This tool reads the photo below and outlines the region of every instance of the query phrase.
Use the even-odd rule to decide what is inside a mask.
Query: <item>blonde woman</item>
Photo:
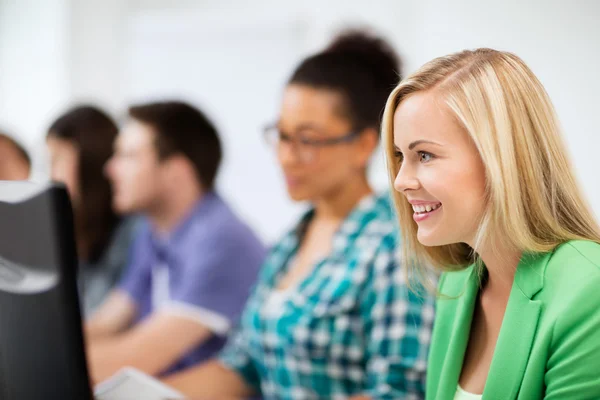
[[[395,203],[404,234],[404,257],[411,257],[417,267],[431,263],[444,272],[440,280],[437,313],[429,358],[426,392],[427,399],[600,399],[600,230],[578,187],[562,141],[556,115],[544,88],[523,61],[513,54],[486,49],[457,53],[431,61],[398,85],[388,99],[383,122],[391,179],[395,190]]]

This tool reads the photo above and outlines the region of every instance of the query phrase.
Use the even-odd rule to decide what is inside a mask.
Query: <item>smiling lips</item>
[[[442,203],[430,203],[432,204],[413,205],[412,204],[413,210],[416,214],[421,214],[429,212],[434,211],[440,207]]]
[[[414,213],[413,218],[416,222],[420,222],[431,216],[433,214],[443,205],[439,203],[431,202],[433,203],[423,203],[425,202],[416,204],[411,203]]]

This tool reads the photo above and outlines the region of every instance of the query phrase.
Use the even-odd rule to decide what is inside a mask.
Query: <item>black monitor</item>
[[[0,399],[16,400],[63,399],[92,400],[86,363],[76,280],[77,259],[74,242],[71,206],[65,188],[55,184],[37,184],[28,182],[0,181]]]

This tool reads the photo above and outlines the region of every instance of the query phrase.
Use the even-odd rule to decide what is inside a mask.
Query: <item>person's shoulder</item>
[[[535,297],[545,303],[548,315],[553,315],[562,320],[572,320],[576,321],[587,318],[592,314],[596,313],[600,300],[600,244],[589,241],[569,241],[556,248],[550,257],[545,268],[543,290]]]
[[[545,303],[545,313],[553,322],[553,346],[572,343],[572,335],[581,336],[581,332],[588,331],[591,335],[600,329],[600,315],[597,310],[600,303],[600,244],[589,241],[569,241],[555,249],[546,267],[544,288],[540,297]]]
[[[586,286],[591,280],[600,283],[600,244],[590,241],[577,240],[566,242],[557,247],[552,254],[546,267],[545,279],[547,283],[553,284],[553,286],[569,288],[576,291],[579,286]]]
[[[194,222],[201,224],[208,224],[219,225],[226,223],[237,222],[239,219],[227,201],[219,194],[215,192],[212,192],[205,195],[195,213],[193,214]]]
[[[568,260],[579,262],[596,270],[600,271],[600,244],[596,242],[584,240],[572,240],[562,244],[556,248],[550,261],[553,262]]]
[[[473,274],[476,274],[476,266],[473,264],[463,269],[443,272],[440,277],[438,283],[438,291],[440,295],[444,297],[455,298],[461,295],[465,290],[469,280]]]
[[[355,220],[350,229],[355,229],[360,231],[360,236],[365,237],[375,237],[386,238],[385,242],[392,247],[395,247],[399,238],[399,226],[390,198],[390,193],[386,191],[379,193],[375,193],[361,201],[358,206],[358,212],[351,215]]]
[[[195,216],[183,240],[186,246],[193,252],[197,254],[205,253],[207,249],[220,252],[223,257],[233,258],[247,256],[249,262],[253,261],[258,265],[264,258],[266,249],[261,239],[253,229],[235,213],[231,207],[219,196],[215,194],[211,201],[210,209],[201,215]]]
[[[217,238],[221,239],[225,237],[232,239],[242,236],[253,235],[252,231],[243,219],[239,216],[225,199],[220,195],[216,193],[210,193],[209,197],[205,200],[209,203],[205,209],[192,215],[192,228],[189,235],[197,239],[212,238]]]

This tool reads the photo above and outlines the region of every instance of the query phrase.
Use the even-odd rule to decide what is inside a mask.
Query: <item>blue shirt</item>
[[[257,284],[243,314],[240,326],[220,356],[222,363],[239,374],[266,399],[344,399],[356,394],[365,394],[374,399],[423,399],[427,356],[434,314],[434,299],[430,296],[421,298],[409,290],[406,283],[405,270],[398,257],[399,233],[388,194],[380,196],[372,195],[363,199],[343,222],[333,238],[331,252],[316,264],[309,275],[295,287],[284,290],[277,289],[297,252],[305,229],[312,216],[312,211],[272,249],[263,267]]]
[[[141,223],[131,256],[131,262],[119,287],[128,294],[137,306],[137,321],[141,320],[158,310],[194,320],[211,329],[216,334],[194,349],[164,372],[173,373],[212,357],[223,345],[230,326],[235,324],[243,308],[266,253],[265,248],[250,229],[240,220],[216,193],[207,193],[198,203],[183,222],[165,237],[159,237],[145,217]]]

